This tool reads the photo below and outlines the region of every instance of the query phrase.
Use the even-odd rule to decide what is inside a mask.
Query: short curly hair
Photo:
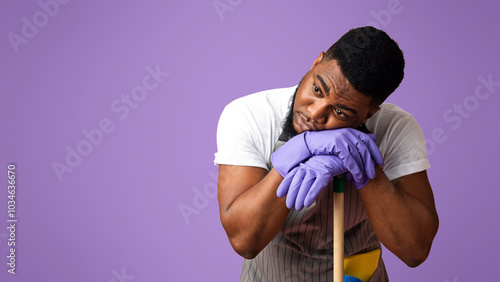
[[[327,50],[322,60],[327,61],[334,59],[336,60],[342,73],[354,88],[358,91],[372,98],[372,105],[378,106],[399,86],[404,76],[404,68],[405,64],[403,53],[396,42],[383,31],[370,26],[351,29]]]

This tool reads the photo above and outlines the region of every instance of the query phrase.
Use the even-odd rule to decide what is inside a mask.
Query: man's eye
[[[348,118],[348,116],[344,114],[341,110],[337,109],[334,110],[336,114],[340,117],[344,118]]]
[[[321,92],[321,89],[315,84],[313,84],[313,88],[314,94],[316,97],[322,98],[323,96]]]
[[[318,93],[320,90],[318,86],[314,84],[313,87],[314,91]]]

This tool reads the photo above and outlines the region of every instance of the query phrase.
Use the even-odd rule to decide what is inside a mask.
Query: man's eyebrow
[[[325,90],[325,92],[326,96],[329,96],[330,89],[329,88],[326,84],[323,79],[320,75],[318,75],[316,76],[322,85],[322,86]],[[351,108],[345,105],[341,104],[337,104],[336,107],[339,108],[349,111],[355,115],[357,115],[357,110]]]
[[[322,85],[323,89],[324,88],[326,96],[329,96],[330,89],[329,88],[326,84],[323,79],[320,75],[318,75],[316,76]]]

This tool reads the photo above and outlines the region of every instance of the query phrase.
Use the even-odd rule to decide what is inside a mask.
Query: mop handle
[[[345,177],[345,173],[339,178],[334,178],[333,188],[334,192],[333,207],[333,216],[334,220],[333,225],[333,257],[334,255],[333,264],[334,269],[333,272],[333,278],[334,282],[342,282],[344,279],[344,197]]]

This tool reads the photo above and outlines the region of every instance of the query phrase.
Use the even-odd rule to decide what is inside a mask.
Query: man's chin
[[[301,129],[295,122],[293,125],[293,129],[294,128],[296,135],[297,135],[305,132],[306,130]]]

